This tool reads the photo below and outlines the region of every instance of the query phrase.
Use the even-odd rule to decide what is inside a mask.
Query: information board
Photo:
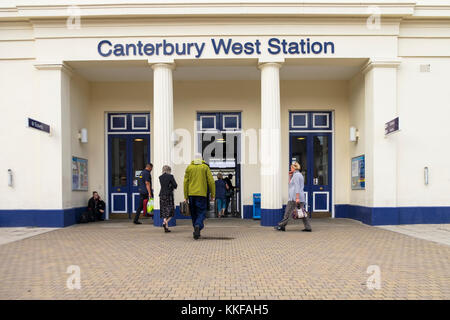
[[[365,189],[365,155],[363,155],[356,157],[352,158],[351,167],[351,188],[354,190],[361,190]]]
[[[72,190],[77,191],[87,191],[88,189],[88,161],[89,160],[76,157],[72,157]]]

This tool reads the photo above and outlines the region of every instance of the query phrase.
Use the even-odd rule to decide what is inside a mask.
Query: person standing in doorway
[[[285,231],[285,227],[292,216],[292,214],[296,208],[304,208],[305,204],[304,183],[304,178],[300,171],[301,167],[298,162],[294,162],[291,166],[289,173],[288,201],[283,218],[278,224],[279,225],[274,228],[278,231]],[[308,217],[302,218],[302,220],[305,228],[301,231],[312,232]]]
[[[225,213],[223,214],[227,215],[229,214],[228,209],[230,203],[233,196],[234,187],[233,186],[232,181],[233,175],[231,174],[229,174],[224,180],[227,186],[226,197],[225,209]],[[231,210],[232,212],[232,209]]]
[[[162,174],[159,178],[160,183],[161,187],[159,195],[160,201],[160,216],[163,221],[163,225],[165,233],[171,232],[168,228],[168,224],[171,219],[174,215],[175,211],[174,204],[174,190],[178,187],[174,177],[171,173],[171,167],[167,165],[163,165]]]
[[[144,208],[144,200],[149,199],[149,195],[152,199],[153,197],[152,182],[151,177],[151,173],[153,166],[151,163],[148,163],[145,168],[141,173],[139,176],[138,183],[138,189],[140,196],[139,202],[139,206],[136,212],[134,220],[134,224],[141,224],[143,223],[139,222],[139,217],[141,212]]]
[[[226,193],[228,189],[228,185],[226,183],[223,179],[223,174],[218,172],[217,176],[217,180],[215,182],[216,193],[216,197],[218,216],[219,218],[224,216],[225,209],[226,205]]]
[[[204,220],[206,215],[207,201],[207,192],[208,186],[211,196],[211,200],[214,200],[215,194],[215,183],[210,168],[202,158],[201,155],[197,155],[191,163],[186,169],[184,179],[184,199],[188,202],[194,230],[193,236],[195,240],[200,239],[200,232],[204,227]]]

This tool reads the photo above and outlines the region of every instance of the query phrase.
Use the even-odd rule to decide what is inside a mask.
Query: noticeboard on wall
[[[88,189],[88,160],[86,159],[76,157],[72,157],[72,190],[75,191],[87,191]]]
[[[352,190],[364,190],[365,188],[365,155],[363,155],[352,158],[351,167],[351,186]]]

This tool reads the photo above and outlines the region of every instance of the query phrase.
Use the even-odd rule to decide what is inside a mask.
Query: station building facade
[[[235,188],[234,210],[239,218],[252,219],[254,197],[261,198],[261,226],[273,226],[280,220],[288,197],[288,172],[291,161],[299,161],[304,175],[307,204],[312,216],[356,219],[370,225],[450,222],[450,153],[447,142],[449,135],[450,1],[371,1],[369,5],[359,1],[283,1],[174,2],[148,1],[80,1],[79,5],[57,1],[17,1],[0,4],[0,108],[3,121],[0,127],[0,226],[68,226],[76,222],[93,191],[98,191],[107,204],[106,218],[132,214],[137,206],[136,177],[146,162],[152,162],[155,194],[159,191],[158,179],[163,165],[169,164],[180,187],[175,192],[175,204],[183,200],[183,178],[186,167],[196,154],[201,153],[214,173],[232,174]],[[160,206],[156,195],[156,214]],[[155,213],[155,225],[161,224]]]

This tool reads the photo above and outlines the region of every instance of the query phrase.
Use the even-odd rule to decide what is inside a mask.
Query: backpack
[[[82,212],[79,220],[79,223],[88,223],[89,221],[88,213],[89,212],[86,211]]]

